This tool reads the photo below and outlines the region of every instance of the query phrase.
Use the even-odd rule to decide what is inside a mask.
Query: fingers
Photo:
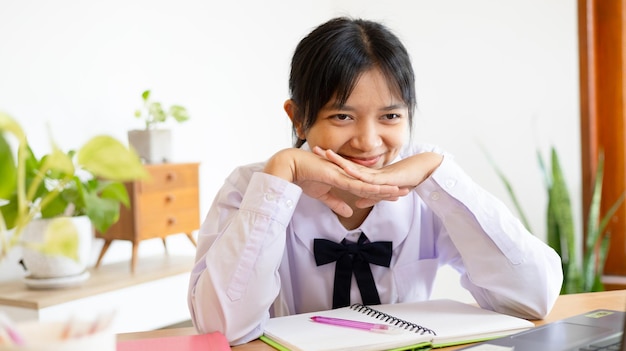
[[[330,149],[324,150],[315,145],[312,151],[318,156],[330,162],[339,168],[337,173],[334,172],[327,174],[328,178],[321,181],[346,191],[363,198],[369,198],[376,202],[383,200],[387,200],[406,195],[409,191],[398,186],[376,181],[376,174],[368,172],[374,172],[379,173],[379,170],[373,170],[356,164],[342,157]]]
[[[347,217],[352,216],[352,209],[342,200],[337,198],[330,193],[331,188],[336,188],[350,193],[360,199],[358,207],[370,207],[380,201],[394,201],[409,193],[409,189],[395,185],[376,183],[367,180],[372,177],[363,176],[363,171],[379,172],[376,170],[372,170],[353,163],[330,150],[323,150],[315,146],[312,150],[318,161],[324,160],[320,163],[310,159],[306,162],[297,163],[297,184],[302,188],[306,194],[322,201],[337,214]]]
[[[376,184],[371,184],[360,179],[356,179],[349,176],[340,174],[325,181],[329,184],[335,187],[349,192],[359,197],[370,198],[381,200],[393,197],[404,196],[409,192],[405,189],[394,185]]]
[[[334,163],[346,171],[347,173],[356,172],[355,164],[339,155],[332,150],[329,149],[325,150],[321,149],[318,145],[313,148],[313,152],[317,155],[325,159]]]
[[[315,145],[313,152],[317,155],[335,164],[342,169],[345,173],[354,178],[359,179],[365,182],[373,184],[386,184],[378,175],[380,174],[379,170],[372,169],[358,165],[344,158],[332,150],[328,149],[324,150]]]
[[[378,202],[385,201],[396,201],[401,197],[389,197],[382,199],[362,198],[358,199],[355,203],[356,208],[366,208],[371,207],[378,203]]]
[[[329,193],[325,193],[317,199],[320,200],[334,212],[343,217],[352,217],[353,211],[349,205],[343,201]]]

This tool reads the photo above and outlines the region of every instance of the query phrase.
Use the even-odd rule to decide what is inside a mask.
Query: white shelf
[[[189,274],[193,264],[193,256],[178,256],[158,255],[139,258],[135,273],[130,272],[129,262],[121,262],[104,265],[97,269],[90,269],[91,277],[83,285],[71,288],[44,290],[29,289],[24,282],[19,280],[0,284],[0,310],[6,313],[16,322],[35,320],[41,321],[64,320],[73,317],[91,320],[100,313],[106,313],[113,310],[117,313],[112,327],[115,333],[124,333],[157,329],[185,321],[190,319],[187,304],[187,290]]]

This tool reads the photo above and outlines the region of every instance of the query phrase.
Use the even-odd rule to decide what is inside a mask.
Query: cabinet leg
[[[131,273],[133,274],[135,273],[136,261],[137,263],[138,250],[139,242],[132,241],[132,248],[131,267]]]
[[[168,253],[166,241],[166,237],[163,237],[161,238],[164,248],[166,254]]]
[[[102,248],[96,263],[95,267],[98,268],[104,256],[111,244],[113,240],[114,239],[105,239],[105,242]]]
[[[191,233],[186,233],[187,236],[194,246],[197,247],[197,244],[193,236],[193,233],[189,232]]]

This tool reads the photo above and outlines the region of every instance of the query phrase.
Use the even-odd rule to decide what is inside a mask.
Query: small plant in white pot
[[[147,177],[147,173],[136,153],[114,138],[104,135],[93,137],[78,150],[65,153],[52,142],[51,151],[41,157],[36,157],[30,147],[26,135],[17,121],[7,114],[0,111],[0,202],[0,263],[14,247],[22,247],[25,266],[32,277],[38,279],[48,279],[85,272],[86,257],[93,234],[92,226],[103,233],[119,219],[120,205],[129,206],[129,199],[123,182]],[[80,228],[86,228],[87,233],[81,234]]]
[[[128,137],[129,143],[146,163],[159,163],[171,161],[171,130],[167,129],[158,128],[170,119],[180,123],[187,121],[189,118],[188,110],[184,107],[179,105],[172,105],[166,110],[161,103],[151,100],[151,91],[147,90],[142,93],[143,106],[135,111],[135,117],[142,120],[145,126],[144,129],[128,131]]]

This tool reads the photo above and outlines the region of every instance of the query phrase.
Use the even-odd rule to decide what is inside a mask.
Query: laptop
[[[547,324],[505,337],[476,344],[459,350],[476,351],[512,351],[581,351],[599,350],[626,351],[626,337],[624,331],[626,327],[626,312],[611,310],[599,309]]]

